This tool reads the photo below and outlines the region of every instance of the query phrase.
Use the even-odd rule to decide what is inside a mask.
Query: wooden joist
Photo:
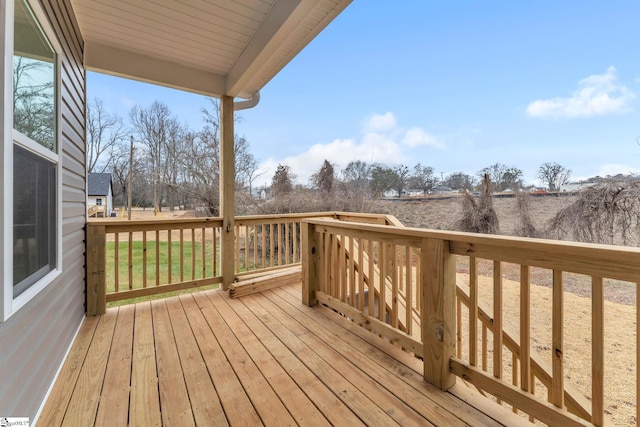
[[[238,298],[243,296],[281,286],[297,284],[301,282],[302,278],[302,273],[300,265],[292,268],[288,268],[281,271],[263,276],[240,281],[232,284],[229,288],[229,296],[232,298]]]

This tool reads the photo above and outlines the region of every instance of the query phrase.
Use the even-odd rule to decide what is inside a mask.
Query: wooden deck
[[[421,361],[344,319],[325,307],[308,308],[300,303],[300,285],[291,285],[233,300],[220,290],[208,291],[109,309],[105,315],[86,319],[38,421],[39,425],[187,426],[250,425],[400,425],[404,426],[447,425],[513,425],[525,421],[461,385],[456,385],[451,392],[442,392],[423,382]]]

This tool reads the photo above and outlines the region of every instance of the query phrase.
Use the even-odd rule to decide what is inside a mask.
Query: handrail
[[[424,358],[425,379],[443,389],[451,385],[450,375],[459,376],[517,410],[528,412],[531,418],[552,425],[562,422],[571,425],[603,425],[606,419],[603,393],[604,327],[602,287],[604,278],[640,283],[640,249],[603,245],[508,237],[345,222],[327,218],[303,219],[303,303],[312,305],[318,302],[328,305],[352,320]],[[593,291],[593,314],[592,348],[593,370],[590,402],[565,379],[564,344],[563,271],[591,276]],[[551,361],[550,366],[531,347],[531,327],[529,314],[534,306],[530,294],[530,271],[533,267],[547,269],[553,277],[552,325],[549,326],[552,343],[544,357]],[[502,263],[519,263],[521,272],[520,334],[509,332],[511,328],[504,321]],[[493,307],[489,312],[478,303],[479,286],[477,262],[482,258],[493,262]],[[450,271],[456,259],[469,261],[468,295],[457,286],[456,273]],[[408,325],[418,323],[398,318],[402,300],[417,313],[420,320],[421,337],[407,332]],[[534,396],[537,377],[539,386],[548,389],[550,404]],[[467,323],[463,327],[460,315],[463,305],[469,314]],[[463,330],[464,342],[469,351],[468,360],[462,357]],[[515,367],[511,373],[503,360],[512,361]],[[491,349],[491,367],[487,364],[487,349]]]

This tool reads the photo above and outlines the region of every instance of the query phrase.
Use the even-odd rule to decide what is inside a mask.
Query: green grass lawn
[[[169,263],[169,243],[161,240],[158,244],[158,261],[159,271],[158,280],[160,285],[181,282],[181,270],[184,281],[213,277],[220,272],[219,260],[216,260],[216,274],[213,273],[213,245],[209,243],[205,244],[204,266],[205,270],[203,275],[202,242],[184,242],[181,256],[179,242],[171,242],[171,263]],[[143,288],[144,272],[144,250],[142,241],[134,241],[132,247],[132,274],[131,287],[129,283],[129,267],[128,242],[120,242],[118,248],[118,267],[119,291]],[[116,246],[114,242],[106,242],[106,275],[107,293],[115,293],[115,279],[116,275],[115,256],[115,250]],[[146,243],[146,287],[156,287],[156,241],[151,240]],[[146,297],[125,300],[109,303],[109,306],[121,305],[146,300],[170,296],[192,291],[194,290],[184,290]],[[211,285],[206,287],[196,288],[198,290],[215,288],[219,285]],[[169,268],[171,272],[171,280],[169,283]],[[195,264],[192,256],[195,251]],[[195,265],[195,272],[191,267]]]

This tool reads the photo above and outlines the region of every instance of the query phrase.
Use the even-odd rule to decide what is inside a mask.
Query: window
[[[97,198],[96,201],[96,205],[98,206],[102,206],[102,200],[101,198]]]
[[[4,198],[3,211],[5,234],[3,264],[5,283],[2,320],[7,318],[32,298],[59,274],[61,246],[60,241],[61,227],[60,214],[60,173],[58,149],[58,91],[59,47],[40,8],[39,1],[14,0],[13,4],[6,2],[5,27],[4,59],[5,63],[3,76],[5,112],[3,118],[3,135],[4,169],[12,172],[3,175]],[[7,289],[9,282],[12,290]]]

